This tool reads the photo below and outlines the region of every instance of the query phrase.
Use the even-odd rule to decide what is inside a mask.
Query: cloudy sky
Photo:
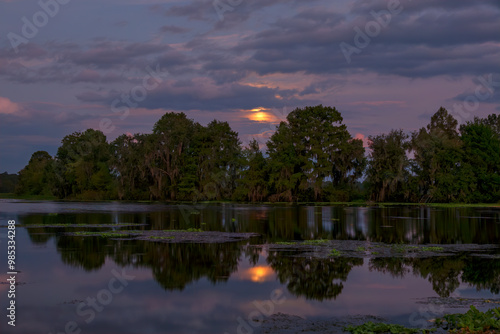
[[[334,106],[341,112],[352,135],[361,138],[399,128],[410,131],[426,125],[434,112],[443,105],[462,122],[500,111],[500,1],[362,0],[341,1],[333,0],[186,0],[182,1],[128,0],[0,0],[0,171],[17,172],[26,164],[34,150],[45,150],[54,155],[64,135],[90,128],[101,129],[111,141],[122,133],[150,132],[154,123],[167,111],[181,111],[202,124],[215,119],[228,121],[245,143],[253,136],[263,141],[279,122],[294,108],[320,104]]]

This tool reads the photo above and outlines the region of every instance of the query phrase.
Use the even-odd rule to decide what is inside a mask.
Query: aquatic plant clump
[[[189,229],[169,230],[163,230],[163,232],[203,232],[203,230],[198,228],[187,228]]]
[[[422,251],[426,251],[439,252],[444,250],[444,248],[442,247],[435,246],[431,246],[429,247],[422,247]]]
[[[330,256],[340,256],[342,253],[339,251],[335,249],[332,249],[330,252]]]
[[[295,245],[296,243],[297,242],[282,241],[274,243],[277,245]]]
[[[304,241],[304,244],[309,245],[320,245],[328,242],[330,240],[324,239],[318,239],[316,240],[308,240]]]
[[[189,229],[185,230],[166,230],[124,231],[107,231],[103,232],[95,231],[82,231],[65,233],[65,235],[71,236],[88,237],[118,238],[127,237],[129,238],[126,240],[135,240],[152,241],[174,243],[215,243],[234,242],[246,240],[252,237],[259,237],[261,234],[253,233],[219,232],[215,231],[203,231],[199,229]]]
[[[79,231],[77,232],[73,232],[72,235],[77,236],[96,236],[106,238],[112,238],[128,236],[128,233],[120,232],[99,232],[83,231]]]
[[[158,240],[172,240],[176,238],[173,236],[168,237],[158,236],[150,236],[149,239]]]
[[[401,334],[422,333],[429,333],[429,330],[421,329],[408,328],[401,325],[393,324],[367,322],[361,325],[355,326],[350,325],[345,327],[344,330],[353,334],[360,334],[383,333]]]
[[[482,312],[472,305],[471,305],[469,310],[464,314],[459,313],[455,314],[448,314],[440,318],[436,319],[436,325],[446,329],[453,333],[496,333],[500,333],[500,307],[491,309],[487,311]]]

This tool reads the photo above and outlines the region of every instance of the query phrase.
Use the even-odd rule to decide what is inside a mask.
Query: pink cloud
[[[369,143],[369,141],[367,137],[361,133],[357,133],[354,138],[357,139],[359,139],[363,141],[363,147],[367,148]]]
[[[7,98],[1,97],[0,98],[0,114],[13,114],[19,111],[20,109],[20,105],[14,102],[13,102]]]

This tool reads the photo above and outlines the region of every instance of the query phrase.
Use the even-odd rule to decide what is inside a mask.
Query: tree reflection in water
[[[432,285],[434,291],[441,297],[449,297],[459,286],[461,282],[466,283],[478,290],[488,290],[497,295],[500,291],[500,259],[496,258],[488,258],[472,257],[467,254],[462,254],[454,256],[448,256],[421,258],[379,258],[371,259],[369,266],[370,270],[386,273],[390,273],[394,277],[403,278],[411,272],[415,275],[428,280]]]
[[[277,274],[280,283],[286,284],[289,291],[296,296],[304,296],[308,299],[322,300],[336,298],[342,291],[344,286],[342,282],[346,282],[349,272],[356,266],[360,266],[364,263],[362,258],[347,258],[339,257],[327,259],[309,258],[290,256],[288,251],[285,256],[284,252],[275,251],[269,253],[267,261]]]
[[[259,257],[258,250],[250,247],[243,247],[246,242],[210,243],[167,243],[137,240],[109,240],[97,237],[89,237],[85,238],[64,236],[58,238],[58,250],[64,263],[90,270],[96,270],[103,266],[107,256],[121,266],[127,266],[151,268],[155,280],[166,290],[183,290],[187,284],[205,277],[213,283],[227,281],[231,275],[238,270],[238,263],[243,252],[250,263],[255,265]]]
[[[390,215],[406,215],[415,214],[415,210],[406,209],[360,210],[324,207],[307,209],[291,208],[262,209],[256,213],[249,211],[245,217],[238,217],[239,226],[228,222],[226,226],[220,225],[220,216],[226,216],[225,212],[204,212],[208,230],[232,230],[244,232],[251,230],[261,232],[265,239],[289,240],[305,236],[312,238],[319,236],[330,237],[332,233],[339,239],[348,239],[354,236],[362,240],[367,239],[400,241],[414,238],[408,233],[414,226],[415,235],[420,235],[427,241],[454,243],[459,241],[486,243],[498,237],[498,229],[487,220],[480,222],[488,228],[470,228],[477,218],[468,218],[453,222],[450,209],[436,212],[423,208],[420,216],[431,216],[430,220],[416,220],[407,221],[397,218],[386,218]],[[248,242],[214,244],[171,244],[158,242],[117,240],[95,237],[69,237],[61,234],[82,229],[39,227],[27,229],[30,240],[35,244],[42,245],[54,238],[63,263],[90,271],[97,270],[103,266],[108,257],[120,265],[150,268],[156,281],[166,290],[183,290],[187,284],[205,277],[214,284],[225,281],[236,272],[242,255],[255,266],[263,249],[243,246]],[[440,297],[447,297],[457,289],[462,281],[479,290],[488,290],[495,294],[500,294],[500,258],[475,257],[464,253],[455,255],[424,258],[370,258],[369,270],[385,273],[398,278],[404,278],[411,274],[427,279]],[[341,294],[350,272],[354,267],[363,265],[363,259],[338,257],[325,259],[290,256],[290,252],[275,251],[268,254],[267,261],[276,274],[280,282],[286,285],[292,294],[318,300],[335,299]],[[78,214],[51,215],[29,214],[19,217],[22,224],[110,224],[110,213]],[[116,220],[137,223],[150,223],[159,229],[183,227],[179,225],[180,214],[161,213],[148,216],[133,213]],[[269,212],[269,227],[261,227],[262,215],[252,220],[253,215]],[[193,215],[191,224],[197,228],[201,215]],[[460,209],[461,214],[475,214],[469,209]],[[380,227],[390,222],[395,228],[386,229]],[[219,225],[210,224],[211,213]],[[225,221],[232,222],[230,216],[234,213],[228,212]],[[446,216],[445,223],[440,222],[439,216]],[[332,229],[316,229],[332,225]],[[352,219],[354,224],[343,225]],[[450,237],[454,233],[461,238]],[[460,233],[455,231],[460,226]],[[350,233],[349,226],[354,229]]]

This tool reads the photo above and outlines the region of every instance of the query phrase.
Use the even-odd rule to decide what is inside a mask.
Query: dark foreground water
[[[0,225],[6,225],[9,219],[21,225],[142,223],[146,226],[103,228],[16,227],[16,280],[16,327],[7,324],[8,290],[7,277],[7,228],[0,228],[0,283],[0,333],[257,333],[268,314],[280,312],[310,319],[322,319],[359,314],[380,316],[405,325],[419,326],[444,312],[444,308],[428,304],[428,298],[439,297],[498,299],[500,290],[500,262],[498,250],[479,257],[466,252],[453,255],[422,258],[345,258],[320,259],[297,257],[290,251],[269,252],[264,248],[251,246],[282,241],[317,239],[365,240],[373,242],[420,244],[500,244],[500,209],[484,208],[375,207],[235,205],[230,204],[182,206],[156,204],[31,202],[0,200]],[[115,240],[99,237],[66,237],[63,232],[121,230],[164,230],[199,228],[210,231],[257,232],[262,236],[242,242],[215,244],[173,244],[145,241]]]

